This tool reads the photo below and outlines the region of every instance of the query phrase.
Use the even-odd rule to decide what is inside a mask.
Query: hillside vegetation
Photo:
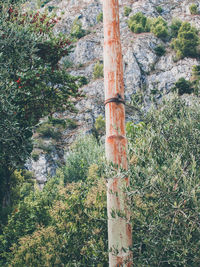
[[[34,1],[0,0],[0,206],[0,266],[27,267],[70,267],[74,266],[95,267],[108,267],[107,213],[106,204],[106,180],[116,176],[123,177],[129,175],[130,185],[126,192],[130,199],[131,216],[133,243],[132,247],[134,267],[200,267],[200,158],[200,110],[199,106],[200,72],[200,50],[199,23],[194,23],[199,15],[199,5],[195,3],[187,4],[188,10],[187,19],[170,17],[173,12],[180,12],[177,6],[179,0],[159,6],[162,1],[148,2],[138,1],[120,5],[120,14],[123,52],[124,56],[124,76],[126,93],[127,113],[126,131],[128,142],[128,171],[117,170],[106,161],[104,151],[105,123],[103,112],[103,69],[101,37],[103,16],[100,1],[79,1],[78,10],[76,1]],[[186,10],[182,3],[181,10]]]

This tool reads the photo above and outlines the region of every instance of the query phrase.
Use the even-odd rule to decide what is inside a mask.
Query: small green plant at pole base
[[[125,6],[124,9],[124,14],[127,18],[129,16],[132,11],[133,10],[129,7]]]
[[[98,61],[95,65],[94,67],[93,76],[94,79],[98,79],[103,77],[104,76],[103,69],[103,64]]]
[[[190,8],[190,13],[193,15],[197,15],[198,13],[198,6],[197,5],[193,3],[193,4],[190,5],[189,10]]]

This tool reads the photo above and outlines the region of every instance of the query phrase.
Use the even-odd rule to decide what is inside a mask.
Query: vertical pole
[[[119,7],[118,0],[103,0],[104,35],[104,76],[105,98],[106,128],[106,156],[108,161],[112,162],[122,168],[127,170],[127,160],[126,149],[127,143],[125,135],[125,118],[124,95],[123,68],[119,24]],[[123,188],[129,185],[129,178],[115,178],[111,177],[107,183],[107,199],[108,221],[108,232],[109,254],[109,267],[132,266],[132,254],[129,248],[132,244],[132,237],[130,221],[130,212],[127,203],[127,198]]]

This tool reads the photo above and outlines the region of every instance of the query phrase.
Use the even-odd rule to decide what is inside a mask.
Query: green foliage
[[[198,13],[198,6],[197,5],[193,3],[193,4],[190,5],[189,9],[191,14],[193,15],[197,15]]]
[[[163,11],[163,10],[161,6],[157,6],[156,9],[156,10],[160,15]]]
[[[182,21],[181,21],[177,19],[173,19],[172,22],[172,24],[170,26],[170,34],[172,38],[177,38],[179,30],[182,24]]]
[[[178,95],[189,94],[193,93],[194,89],[192,87],[192,83],[189,81],[185,80],[185,78],[181,77],[183,78],[181,78],[176,82],[174,87],[173,90],[174,92],[175,90],[178,94]]]
[[[31,140],[32,134],[32,128],[38,123],[40,118],[53,112],[66,109],[72,106],[69,100],[70,96],[76,97],[78,95],[79,79],[71,76],[63,70],[59,68],[58,62],[62,56],[67,55],[71,49],[70,43],[69,39],[62,35],[55,36],[52,30],[59,19],[54,16],[50,16],[46,13],[34,12],[25,12],[16,5],[9,5],[5,2],[1,3],[0,18],[0,120],[0,186],[5,194],[0,196],[0,203],[9,203],[9,183],[10,176],[15,169],[22,168],[25,161],[30,155],[32,148],[32,144]]]
[[[86,31],[82,28],[82,23],[78,20],[80,19],[76,18],[73,23],[71,31],[71,36],[76,38],[79,39],[86,35]]]
[[[128,25],[131,31],[135,33],[149,32],[150,30],[150,25],[149,21],[145,15],[141,12],[139,12],[137,13],[131,17],[130,18],[128,21]]]
[[[102,78],[104,76],[103,69],[103,64],[98,61],[95,65],[94,67],[93,74],[93,78],[96,79]]]
[[[72,68],[74,64],[73,65],[73,61],[72,63],[69,59],[65,59],[63,62],[63,64],[64,68],[69,69],[67,68]]]
[[[45,142],[44,139],[35,139],[34,142],[34,147],[38,149],[43,150],[43,152],[48,153],[46,154],[50,154],[54,149],[55,151],[55,145],[51,144],[53,143]]]
[[[154,50],[156,54],[157,55],[159,56],[163,56],[164,55],[166,51],[164,46],[162,45],[158,45]]]
[[[3,246],[1,257],[3,256],[5,265],[6,262],[12,266],[61,266],[63,263],[66,266],[97,266],[97,264],[107,265],[107,231],[106,208],[106,189],[104,180],[99,177],[98,165],[95,164],[88,167],[88,176],[85,182],[70,183],[64,188],[62,182],[64,174],[60,172],[57,179],[53,179],[49,181],[42,191],[37,191],[33,192],[19,203],[17,210],[10,216],[8,224],[4,229],[4,235],[0,236]]]
[[[196,267],[200,265],[199,239],[200,231],[199,227],[200,197],[200,161],[199,157],[200,151],[199,141],[200,137],[200,111],[198,98],[190,105],[180,98],[175,98],[169,101],[164,101],[158,109],[153,109],[145,116],[144,121],[137,124],[130,122],[126,125],[129,147],[130,164],[129,168],[130,186],[128,190],[131,208],[131,218],[133,230],[133,261],[135,265],[143,267],[150,266]],[[78,140],[68,155],[66,167],[57,174],[57,178],[50,180],[41,192],[33,191],[27,196],[22,195],[20,202],[9,218],[8,223],[4,228],[0,238],[1,266],[21,266],[73,266],[108,266],[106,198],[106,189],[102,171],[106,166],[102,165],[102,147],[98,146],[95,139],[89,136],[83,139]],[[64,187],[63,181],[69,173],[70,167],[72,176],[76,182],[69,183],[69,179]],[[77,168],[71,169],[71,163]]]
[[[64,182],[67,183],[74,181],[85,180],[88,174],[88,169],[90,165],[95,164],[103,164],[99,162],[101,161],[99,160],[103,160],[103,147],[97,143],[97,140],[92,136],[88,136],[84,138],[79,138],[74,144],[69,153],[66,160],[66,164],[63,171],[64,175]]]
[[[97,17],[97,22],[100,23],[98,22],[103,22],[103,12],[100,12]]]
[[[10,248],[13,244],[17,244],[20,237],[33,233],[37,228],[38,225],[46,226],[51,221],[51,217],[49,211],[52,205],[54,200],[58,199],[58,186],[59,182],[58,179],[51,179],[45,187],[42,192],[37,190],[35,191],[31,190],[27,191],[27,186],[24,184],[20,191],[20,201],[13,211],[9,216],[7,225],[3,228],[3,235],[0,236],[0,258],[3,259],[7,258],[7,260],[11,256],[10,252]],[[29,193],[27,196],[27,192]]]
[[[200,262],[199,241],[200,232],[199,223],[200,201],[200,174],[199,176],[200,164],[199,156],[200,150],[199,142],[200,134],[200,112],[199,105],[194,104],[189,105],[180,99],[176,98],[169,102],[165,102],[158,110],[153,109],[146,117],[144,121],[145,128],[130,140],[130,171],[131,183],[130,190],[132,215],[133,235],[133,261],[136,266],[166,266],[181,267],[179,266],[194,267],[199,266]]]
[[[178,32],[178,36],[172,42],[172,49],[173,47],[176,52],[176,55],[178,59],[186,57],[196,57],[198,56],[198,52],[197,48],[199,44],[199,40],[198,31],[195,27],[191,26],[191,24],[187,22],[183,22]]]
[[[129,7],[125,6],[124,9],[124,14],[127,18],[129,16],[132,11],[133,10]]]
[[[163,39],[161,40],[166,40],[166,39],[168,36],[169,35],[167,23],[160,15],[158,18],[152,19],[151,26],[151,32],[153,32],[157,37]]]
[[[98,137],[101,136],[105,135],[105,120],[101,114],[100,116],[98,116],[95,122],[95,129]]]
[[[192,83],[194,88],[194,92],[198,97],[200,90],[200,65],[194,65],[192,71]]]
[[[41,137],[50,138],[57,140],[59,140],[61,137],[61,129],[57,127],[58,128],[54,128],[51,124],[47,122],[48,123],[42,123],[36,130],[36,131]]]
[[[35,151],[34,150],[31,154],[32,159],[37,162],[39,159],[40,153]]]
[[[163,40],[167,40],[165,39],[169,36],[167,22],[160,16],[157,18],[151,19],[146,17],[143,13],[139,12],[134,15],[128,20],[128,25],[132,32],[136,33],[149,32],[153,32],[157,37],[162,39]]]
[[[62,119],[51,117],[49,117],[48,121],[41,124],[35,129],[35,132],[39,134],[40,137],[49,138],[55,139],[57,141],[61,139],[62,137],[62,133],[65,128],[71,129],[71,130],[76,128],[77,126],[77,125],[76,121],[73,120],[68,118],[66,119]]]
[[[126,125],[126,131],[128,139],[133,140],[131,139],[135,139],[139,137],[140,137],[141,133],[142,135],[145,129],[145,125],[144,122],[140,122],[136,124],[131,122],[127,122]]]
[[[84,76],[79,76],[79,85],[80,87],[88,84],[88,79]]]

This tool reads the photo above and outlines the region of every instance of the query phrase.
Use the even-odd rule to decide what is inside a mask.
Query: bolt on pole
[[[106,154],[107,160],[124,169],[127,170],[127,156],[126,152],[127,146],[127,142],[125,134],[125,117],[124,94],[123,69],[122,55],[120,38],[119,19],[119,7],[118,0],[103,0],[104,39],[104,76],[105,98],[106,130]],[[132,234],[130,220],[130,212],[127,203],[127,197],[124,189],[129,185],[129,178],[112,177],[108,179],[107,186],[107,201],[108,223],[109,262],[109,267],[132,266],[132,253],[129,248],[132,246]]]

